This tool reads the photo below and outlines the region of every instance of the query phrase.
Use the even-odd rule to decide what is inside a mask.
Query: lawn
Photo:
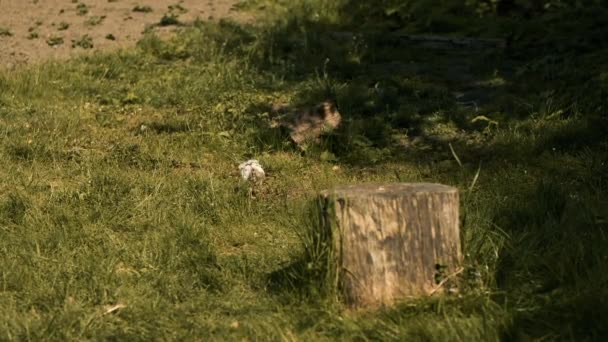
[[[241,10],[257,14],[257,24],[196,21],[168,41],[148,33],[135,48],[31,66],[13,71],[0,71],[0,234],[0,340],[460,340],[599,340],[608,335],[608,198],[608,142],[607,138],[608,50],[605,6],[550,12],[529,21],[467,19],[466,25],[441,11],[399,30],[389,26],[394,15],[378,20],[362,1],[262,1],[245,1]],[[394,182],[438,182],[458,187],[461,195],[461,232],[465,263],[459,294],[409,300],[379,310],[350,310],[331,287],[324,279],[324,262],[310,245],[314,216],[310,206],[318,191],[340,184]],[[272,127],[272,104],[313,105],[334,97],[344,119],[340,127],[305,149],[291,142],[287,131]],[[487,37],[507,35],[514,37],[506,48],[438,48],[392,40],[392,35],[425,33]],[[262,185],[242,181],[237,165],[248,159],[258,159],[268,174]]]

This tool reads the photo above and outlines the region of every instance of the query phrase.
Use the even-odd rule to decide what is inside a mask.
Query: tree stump
[[[348,304],[358,307],[389,305],[400,299],[433,294],[440,288],[446,276],[455,271],[461,263],[461,256],[459,232],[459,196],[456,188],[438,184],[422,183],[398,183],[394,184],[370,184],[339,187],[321,192],[321,227],[331,235],[337,279]]]

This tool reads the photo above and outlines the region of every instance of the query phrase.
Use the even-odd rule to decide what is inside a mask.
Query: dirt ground
[[[141,37],[145,29],[152,25],[161,23],[163,16],[168,24],[172,17],[181,23],[191,22],[197,18],[205,20],[214,20],[227,17],[242,19],[242,15],[232,9],[239,0],[136,0],[0,0],[0,69],[13,69],[19,66],[51,59],[66,58],[83,52],[90,53],[101,50],[117,49],[134,45]],[[175,30],[176,25],[154,26],[155,31],[165,34]]]

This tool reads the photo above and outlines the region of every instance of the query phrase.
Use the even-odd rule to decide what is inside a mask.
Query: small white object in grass
[[[112,313],[116,311],[127,307],[126,305],[119,303],[115,305],[108,305],[104,307],[104,313],[102,314],[106,315]]]
[[[252,181],[257,181],[261,180],[265,177],[265,173],[263,169],[257,160],[252,159],[242,163],[239,166],[239,168],[242,178],[247,181],[251,180]]]

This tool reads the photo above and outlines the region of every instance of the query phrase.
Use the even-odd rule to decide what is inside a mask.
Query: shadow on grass
[[[529,156],[554,147],[552,140],[569,148],[594,146],[605,140],[600,131],[608,125],[600,115],[601,109],[606,107],[606,81],[597,75],[608,66],[598,58],[608,45],[596,39],[606,30],[593,11],[608,12],[604,7],[579,8],[560,12],[534,13],[534,20],[510,16],[479,19],[468,11],[452,6],[419,20],[409,23],[403,18],[395,18],[364,2],[352,0],[339,9],[343,15],[334,21],[321,19],[310,7],[304,6],[296,13],[264,31],[258,38],[251,61],[252,66],[280,81],[281,87],[295,87],[295,95],[289,100],[295,105],[314,105],[329,95],[336,99],[344,120],[340,129],[323,141],[321,148],[334,154],[338,161],[356,166],[367,166],[390,159],[415,158],[435,159],[430,154],[449,152],[448,143],[456,144],[463,155],[488,161],[514,157],[510,152],[521,148],[516,138],[501,139],[494,136],[497,129],[517,129],[522,122],[531,127],[531,135],[544,135],[541,127],[534,128],[530,122],[577,121],[559,132],[548,128],[552,135],[531,146],[527,140],[524,147]],[[474,37],[481,32],[491,32],[505,41],[506,47],[477,47],[442,44],[432,46],[422,37],[420,41],[404,38],[403,32],[410,34],[438,34],[444,37],[461,36]],[[566,20],[574,16],[579,22],[575,28],[587,37],[582,41],[570,32],[573,25]],[[535,20],[546,24],[546,37],[539,36],[535,30],[538,26]],[[274,148],[275,143],[259,139],[259,149]],[[258,113],[264,102],[251,107],[247,112]],[[584,68],[574,67],[590,60],[597,62]],[[521,8],[510,8],[507,12],[518,14]],[[424,4],[423,8],[434,9],[434,5]]]
[[[332,301],[336,299],[337,274],[333,250],[332,230],[324,220],[324,208],[322,202],[310,201],[304,208],[297,223],[294,227],[299,236],[303,250],[293,261],[270,273],[267,277],[267,288],[272,294],[289,298],[295,295],[298,299],[314,302]]]
[[[590,129],[554,136],[565,145],[591,146],[604,139],[594,131],[607,125],[601,114],[608,98],[605,71],[608,65],[600,58],[608,45],[597,37],[607,31],[603,20],[594,14],[608,12],[603,6],[536,14],[535,20],[513,17],[489,17],[482,20],[468,9],[452,5],[410,22],[396,15],[389,15],[364,2],[353,0],[338,9],[338,19],[318,15],[313,5],[301,5],[275,23],[258,29],[224,21],[216,25],[199,22],[194,24],[204,35],[194,36],[172,47],[151,39],[139,44],[158,58],[170,61],[185,59],[203,63],[218,54],[246,57],[248,67],[263,76],[256,86],[272,92],[289,89],[291,95],[285,99],[294,107],[313,106],[327,98],[336,99],[343,121],[341,127],[322,142],[318,150],[330,152],[338,162],[364,167],[388,160],[418,159],[436,161],[432,154],[449,155],[448,143],[455,144],[463,155],[487,160],[510,158],[504,151],[520,149],[517,137],[497,138],[496,131],[506,132],[522,128],[530,135],[542,135],[539,122],[577,121],[572,127],[586,127]],[[252,104],[245,112],[258,134],[251,134],[252,143],[259,150],[294,148],[285,133],[269,129],[272,100],[264,99]],[[427,44],[428,33],[446,37],[487,38],[487,34],[505,41],[506,46],[474,46],[445,43]],[[581,40],[571,33],[573,26],[566,20],[572,17],[581,22],[573,28],[587,38]],[[532,155],[542,144],[531,145],[527,140],[524,148]],[[536,32],[538,22],[544,23],[546,38]],[[426,4],[416,10],[437,9],[432,5]],[[210,36],[222,44],[208,44]],[[414,34],[414,40],[403,34]]]
[[[310,291],[313,280],[309,277],[305,277],[307,268],[308,261],[303,258],[301,258],[284,266],[281,268],[269,274],[267,278],[268,290],[272,293],[278,295],[285,293],[295,293],[301,296]]]
[[[513,321],[507,332],[507,340],[520,340],[524,338],[562,338],[566,336],[578,340],[596,340],[601,336],[605,336],[606,330],[601,317],[605,317],[608,293],[605,289],[608,281],[603,275],[608,271],[604,260],[608,260],[606,229],[606,215],[608,204],[601,196],[602,189],[588,188],[566,189],[554,179],[547,178],[506,204],[493,220],[497,225],[504,227],[511,240],[509,246],[501,251],[496,271],[497,287],[504,290],[520,309],[512,312]]]

